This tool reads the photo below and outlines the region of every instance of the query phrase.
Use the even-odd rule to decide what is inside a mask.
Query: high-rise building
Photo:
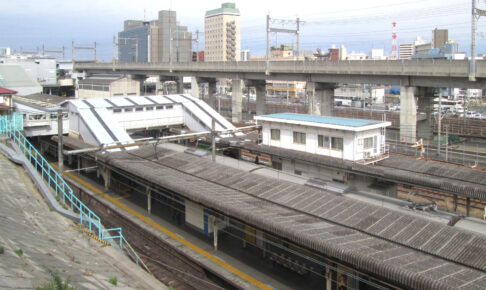
[[[207,11],[205,15],[205,61],[239,61],[240,59],[241,44],[240,25],[240,11],[236,7],[234,3],[223,3],[220,8]]]
[[[405,44],[400,44],[399,47],[399,59],[410,59],[413,54],[415,53],[414,50],[414,44],[412,43],[409,43]]]
[[[119,60],[122,62],[152,62],[157,63],[166,62],[188,62],[192,61],[192,35],[188,30],[186,26],[180,26],[176,19],[176,11],[159,11],[159,16],[157,20],[148,21],[128,20],[124,21],[124,31],[118,33],[118,42]]]
[[[118,33],[118,38],[119,62],[149,62],[149,57],[148,50],[150,30],[150,22],[131,20],[126,20],[124,23],[124,31]]]
[[[11,54],[11,50],[10,47],[0,47],[0,56],[9,56]]]
[[[242,49],[241,54],[240,60],[243,61],[249,61],[251,57],[251,55],[250,50],[243,50]]]
[[[446,29],[437,29],[437,28],[433,30],[433,48],[442,48],[443,45],[448,42],[448,30]]]

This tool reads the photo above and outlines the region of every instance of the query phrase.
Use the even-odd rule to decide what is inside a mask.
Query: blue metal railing
[[[14,114],[9,116],[0,116],[0,134],[3,134],[12,139],[19,147],[29,161],[40,174],[49,186],[53,188],[57,197],[62,196],[62,201],[65,205],[67,200],[71,204],[71,210],[79,212],[80,224],[87,221],[90,233],[94,230],[97,234],[100,240],[107,240],[119,238],[121,243],[122,239],[121,228],[112,229],[106,230],[102,229],[101,223],[101,219],[93,212],[80,200],[74,194],[71,188],[62,177],[25,137],[19,130],[17,126],[23,127],[23,119],[21,115]],[[118,235],[111,237],[105,236],[103,232],[113,232],[118,230]]]
[[[119,239],[119,244],[122,250],[125,250],[130,257],[139,265],[141,263],[147,272],[151,273],[149,269],[133,248],[123,236],[121,228],[103,229],[101,225],[101,219],[93,212],[80,200],[75,196],[72,189],[51,165],[24,136],[19,130],[23,130],[23,116],[19,114],[13,114],[6,116],[0,116],[0,135],[5,135],[13,140],[19,147],[29,161],[40,174],[46,183],[55,190],[56,196],[62,195],[62,201],[65,205],[67,199],[70,203],[72,212],[75,208],[79,212],[80,224],[83,224],[83,221],[87,221],[90,233],[94,229],[97,233],[99,239],[110,243],[114,240]]]
[[[101,239],[106,241],[114,239],[119,239],[119,244],[121,248],[122,244],[122,243],[124,239],[122,233],[122,229],[120,228],[113,228],[111,229],[103,229],[101,232]],[[105,233],[111,233],[110,235],[106,236],[105,237]]]
[[[24,117],[22,114],[14,113],[13,114],[2,116],[0,116],[0,135],[5,134],[5,132],[9,131],[11,127],[15,128],[19,130],[23,130],[23,125]]]

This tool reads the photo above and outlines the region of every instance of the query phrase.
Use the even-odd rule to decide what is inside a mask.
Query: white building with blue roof
[[[341,159],[365,163],[374,162],[382,159],[387,156],[387,152],[385,142],[385,129],[392,123],[379,121],[354,119],[323,116],[318,116],[290,113],[280,113],[255,117],[258,123],[262,125],[262,144],[265,145],[300,151],[333,157]]]

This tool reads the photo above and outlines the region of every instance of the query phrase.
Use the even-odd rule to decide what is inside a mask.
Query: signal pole
[[[297,47],[296,48],[296,53],[298,57],[300,54],[300,24],[305,24],[305,21],[302,21],[297,17],[295,21],[291,20],[277,19],[271,19],[269,14],[267,14],[266,23],[266,52],[267,72],[268,74],[269,67],[270,49],[269,36],[270,32],[279,33],[295,34],[297,39],[296,43]],[[288,24],[292,24],[296,26],[296,29],[290,29],[270,27],[270,23],[276,23],[282,25]]]

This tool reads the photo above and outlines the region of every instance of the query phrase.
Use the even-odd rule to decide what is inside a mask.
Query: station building
[[[77,97],[81,99],[98,98],[107,98],[121,96],[136,96],[140,95],[140,81],[136,80],[126,77],[106,77],[102,78],[91,78],[80,80],[78,83]]]
[[[385,144],[385,131],[386,127],[392,124],[389,122],[385,122],[321,116],[314,116],[301,114],[287,113],[281,113],[255,117],[258,123],[262,125],[262,144],[265,145],[300,151],[322,155],[363,163],[375,162],[383,159],[387,157],[387,152]]]

